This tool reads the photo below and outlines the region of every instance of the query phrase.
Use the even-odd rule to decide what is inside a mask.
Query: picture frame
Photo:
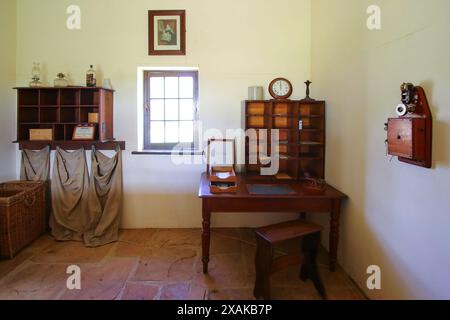
[[[149,55],[186,55],[186,14],[185,10],[148,10],[148,19]]]
[[[86,124],[82,125],[77,125],[74,129],[72,139],[74,141],[90,141],[94,140],[95,137],[96,125],[92,124]]]

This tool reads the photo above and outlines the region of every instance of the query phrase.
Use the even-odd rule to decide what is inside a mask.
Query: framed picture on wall
[[[149,55],[186,55],[186,15],[185,10],[148,10],[149,28]]]

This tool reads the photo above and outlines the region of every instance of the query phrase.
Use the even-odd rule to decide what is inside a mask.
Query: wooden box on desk
[[[237,193],[237,177],[233,166],[212,166],[209,173],[210,185],[210,189],[211,193],[215,194],[226,193]]]

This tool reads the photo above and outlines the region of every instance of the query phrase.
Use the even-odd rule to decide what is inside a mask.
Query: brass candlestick
[[[302,100],[307,101],[315,101],[315,99],[310,98],[310,85],[313,83],[309,80],[308,80],[305,82],[306,86],[306,97]]]

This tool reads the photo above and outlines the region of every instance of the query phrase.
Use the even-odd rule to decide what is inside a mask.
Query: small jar
[[[59,73],[57,78],[54,81],[54,87],[66,87],[68,86],[68,82],[63,73]]]

